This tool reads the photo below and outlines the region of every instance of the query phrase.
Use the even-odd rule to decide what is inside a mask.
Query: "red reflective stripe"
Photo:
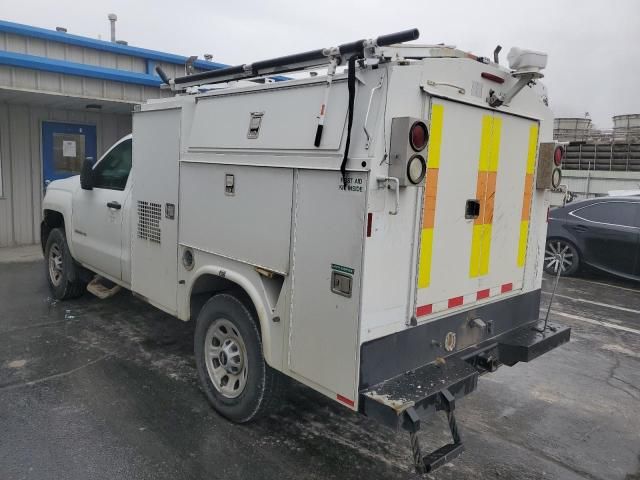
[[[460,297],[454,297],[449,299],[448,302],[448,308],[451,308],[463,305],[464,301],[464,297],[462,296],[458,296]]]
[[[487,298],[490,296],[490,289],[485,289],[477,292],[477,300],[479,300]]]
[[[372,218],[373,214],[372,213],[368,213],[367,222],[367,226],[366,235],[367,237],[371,237],[372,227]]]
[[[355,406],[354,405],[354,401],[347,398],[339,394],[336,395],[337,400],[351,407]]]
[[[432,313],[433,307],[432,303],[428,305],[420,306],[416,308],[416,313],[418,317],[427,315]]]
[[[511,283],[506,283],[501,286],[501,293],[503,293],[511,291],[513,287],[513,284]]]

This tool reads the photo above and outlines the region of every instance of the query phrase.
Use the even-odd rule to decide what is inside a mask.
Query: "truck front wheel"
[[[53,228],[49,234],[45,247],[45,264],[48,283],[53,297],[58,300],[62,300],[79,297],[83,294],[85,286],[79,277],[77,269],[67,244],[64,230],[60,228]]]
[[[254,314],[245,304],[234,295],[224,293],[213,296],[203,307],[198,315],[194,341],[195,355],[198,374],[204,391],[215,410],[228,419],[238,423],[244,423],[257,419],[273,410],[278,404],[283,387],[283,379],[281,374],[267,365],[264,358],[260,333]]]

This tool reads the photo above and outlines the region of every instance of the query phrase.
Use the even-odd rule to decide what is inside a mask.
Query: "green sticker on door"
[[[332,270],[340,272],[350,274],[348,275],[353,275],[355,271],[355,270],[349,267],[344,266],[336,264],[331,264],[331,266]]]

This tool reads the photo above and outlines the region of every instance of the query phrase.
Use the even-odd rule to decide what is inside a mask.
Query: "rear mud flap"
[[[461,437],[454,414],[455,401],[476,390],[479,375],[492,371],[500,364],[511,366],[519,362],[527,362],[569,341],[571,328],[556,324],[549,324],[544,332],[542,322],[524,326],[495,338],[489,343],[463,355],[447,357],[366,388],[360,392],[360,412],[396,430],[403,429],[410,433],[413,457],[416,471],[420,473],[429,472],[454,458],[464,451]],[[444,411],[447,416],[453,442],[442,447],[427,455],[422,454],[417,434],[420,428],[420,420],[439,411]]]

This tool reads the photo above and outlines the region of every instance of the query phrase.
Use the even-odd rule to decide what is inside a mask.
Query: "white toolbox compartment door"
[[[300,379],[353,408],[357,400],[359,307],[362,273],[362,250],[365,225],[365,189],[342,190],[340,171],[299,170],[296,181],[295,218],[292,275],[292,293],[289,344],[289,368],[304,379]],[[367,173],[353,173],[348,175],[353,185],[366,185]],[[349,293],[339,293],[342,288]],[[341,280],[348,284],[338,285]]]

